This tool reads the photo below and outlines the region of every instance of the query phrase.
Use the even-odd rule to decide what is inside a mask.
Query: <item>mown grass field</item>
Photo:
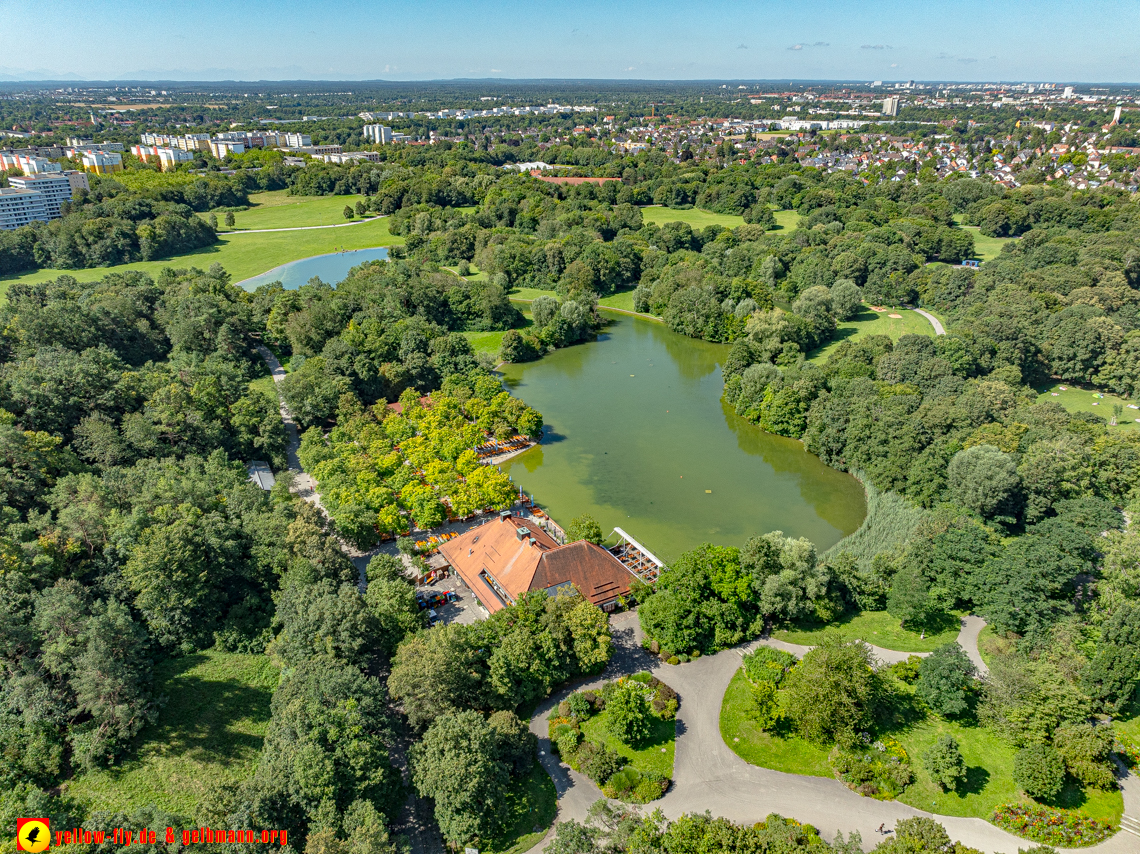
[[[232,230],[224,225],[225,217],[223,213],[216,214],[219,224],[219,233],[226,232],[268,228],[287,228],[338,225],[348,222],[343,215],[345,204],[354,208],[358,201],[367,202],[367,197],[357,195],[335,196],[303,196],[289,195],[287,189],[250,194],[250,210],[234,212],[235,226]],[[198,213],[199,218],[207,219],[210,213]]]
[[[635,311],[634,304],[634,289],[619,291],[611,295],[598,300],[599,306],[629,311]]]
[[[997,257],[1001,252],[1004,245],[1018,238],[999,238],[991,237],[981,234],[978,226],[961,225],[961,215],[955,215],[954,220],[962,228],[968,231],[973,235],[975,244],[975,257],[984,262]]]
[[[266,656],[225,653],[211,650],[159,663],[154,674],[159,693],[168,696],[156,722],[143,730],[131,754],[116,768],[83,773],[65,784],[65,793],[95,810],[128,811],[151,803],[191,819],[211,785],[241,781],[253,773],[270,718],[270,701],[279,673]]]
[[[1057,383],[1039,390],[1038,403],[1051,401],[1059,403],[1069,412],[1088,412],[1110,421],[1113,415],[1113,404],[1121,404],[1122,411],[1117,424],[1110,430],[1140,430],[1140,408],[1129,408],[1129,405],[1140,407],[1140,399],[1129,399],[1088,387],[1081,387],[1065,383]]]
[[[535,762],[529,774],[520,778],[513,783],[506,796],[507,826],[503,833],[494,839],[488,840],[479,847],[483,854],[521,854],[531,849],[541,841],[557,814],[557,795],[555,785],[539,763]]]
[[[69,275],[80,281],[99,280],[109,273],[136,270],[155,276],[163,269],[196,267],[205,269],[215,263],[221,264],[230,274],[235,283],[267,271],[282,264],[343,249],[348,250],[379,247],[402,243],[404,239],[389,234],[386,217],[351,228],[245,234],[237,233],[219,235],[219,242],[211,246],[163,260],[138,262],[116,266],[75,270],[44,269],[0,280],[0,294],[14,281],[33,283],[54,279],[61,275]]]
[[[947,620],[947,625],[937,632],[925,635],[903,628],[898,620],[885,611],[848,612],[836,622],[825,625],[806,625],[775,632],[773,636],[785,642],[811,646],[817,646],[826,632],[837,632],[846,640],[858,639],[881,648],[905,652],[929,652],[941,646],[955,641],[959,632],[959,620],[956,614]]]
[[[648,206],[641,209],[644,222],[659,225],[671,222],[683,222],[688,224],[694,229],[703,229],[709,225],[716,224],[728,228],[734,228],[745,223],[742,216],[719,214],[696,208],[685,210],[680,210],[659,206]]]
[[[886,335],[896,342],[901,335],[911,334],[935,336],[934,328],[926,318],[911,310],[896,308],[890,308],[883,312],[874,312],[868,306],[852,319],[838,324],[835,335],[832,341],[808,354],[808,361],[823,363],[843,341],[855,341],[870,335]],[[890,314],[899,314],[900,318],[891,318]]]
[[[1012,778],[1013,762],[1016,749],[985,729],[928,715],[922,721],[890,734],[907,750],[915,780],[904,791],[898,800],[914,807],[940,814],[988,819],[998,805],[1024,800]],[[726,744],[745,761],[758,766],[789,773],[827,777],[834,776],[828,760],[829,749],[806,741],[785,730],[772,734],[762,731],[752,722],[750,685],[741,668],[734,676],[725,694],[720,716],[721,734]],[[967,782],[956,791],[943,792],[922,767],[922,756],[945,733],[957,739],[967,766]],[[1123,811],[1123,800],[1119,791],[1106,791],[1069,785],[1053,805],[1069,809],[1078,809],[1096,820],[1117,824]]]

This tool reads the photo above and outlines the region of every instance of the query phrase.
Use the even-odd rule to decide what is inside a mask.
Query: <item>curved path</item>
[[[934,316],[928,312],[918,308],[912,308],[912,310],[926,318],[932,325],[937,336],[945,335],[946,333],[944,328],[939,320]]]
[[[274,228],[239,230],[219,232],[217,233],[225,236],[255,233],[288,232],[291,231],[312,230],[336,228],[349,227],[363,224],[384,218],[385,214],[344,223],[317,226],[297,227]]]
[[[916,816],[933,817],[946,828],[951,838],[988,853],[1014,854],[1033,845],[980,819],[936,815],[896,802],[860,797],[835,779],[789,774],[747,764],[724,743],[718,723],[725,690],[740,665],[744,649],[731,649],[681,665],[667,666],[640,649],[640,627],[635,613],[625,613],[613,619],[615,654],[602,677],[589,685],[639,670],[650,670],[678,691],[682,701],[678,716],[673,784],[663,798],[653,803],[669,818],[704,810],[740,823],[758,822],[773,812],[815,825],[826,839],[833,838],[836,831],[859,831],[868,850],[881,839],[875,830],[882,824],[892,827],[898,820]],[[565,690],[538,707],[529,727],[539,738],[540,761],[554,781],[558,796],[558,820],[585,820],[589,806],[604,795],[590,779],[562,765],[551,752],[546,732],[548,715],[572,689]],[[1139,848],[1136,837],[1124,829],[1105,842],[1083,850],[1095,854],[1134,854]],[[1122,778],[1126,816],[1139,818],[1140,784],[1134,774]],[[961,637],[977,633],[972,622],[964,621]],[[807,647],[769,642],[783,649],[807,651]],[[882,650],[896,659],[910,654]],[[553,827],[541,845],[550,843]]]

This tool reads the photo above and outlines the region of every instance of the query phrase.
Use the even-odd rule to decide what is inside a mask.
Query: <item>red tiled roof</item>
[[[550,590],[572,583],[586,599],[600,606],[628,593],[633,575],[605,549],[584,540],[560,546],[544,531],[519,516],[501,516],[441,545],[439,551],[490,613],[494,613],[529,591]]]

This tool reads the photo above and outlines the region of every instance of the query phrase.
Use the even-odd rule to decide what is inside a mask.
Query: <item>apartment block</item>
[[[0,188],[0,230],[13,230],[36,221],[46,222],[48,218],[42,194],[36,191],[12,187]]]
[[[363,127],[363,134],[366,139],[376,144],[386,144],[392,142],[392,131],[390,127],[382,124],[368,124]]]

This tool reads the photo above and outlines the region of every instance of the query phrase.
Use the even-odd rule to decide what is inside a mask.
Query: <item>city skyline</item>
[[[1135,18],[1135,3],[1099,0],[1074,7],[1049,0],[1028,10],[1022,3],[996,7],[973,0],[955,6],[952,21],[941,7],[880,0],[854,8],[831,0],[808,7],[779,0],[739,7],[704,2],[538,3],[433,0],[376,14],[368,3],[311,3],[267,18],[254,9],[200,0],[179,5],[95,0],[83,8],[90,14],[75,16],[62,4],[9,0],[10,19],[51,19],[52,40],[8,40],[0,80],[394,80],[494,79],[719,80],[1043,80],[1094,83],[1135,83],[1140,49],[1129,28],[1111,23]]]

